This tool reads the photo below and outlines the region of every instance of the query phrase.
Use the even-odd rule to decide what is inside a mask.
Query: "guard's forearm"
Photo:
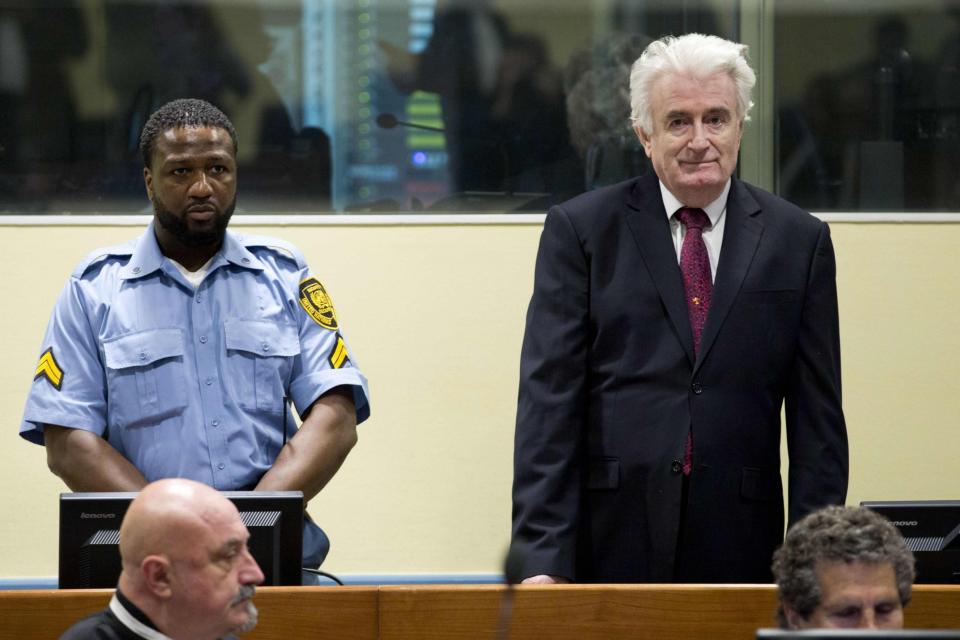
[[[317,400],[311,408],[299,430],[282,449],[273,466],[263,477],[255,489],[261,491],[283,491],[298,490],[303,492],[305,501],[312,499],[330,480],[338,470],[357,441],[356,414],[351,391],[345,387],[338,387]]]
[[[44,425],[44,435],[48,466],[53,473],[62,479],[72,491],[138,491],[147,484],[143,475],[124,457],[105,440],[96,434],[84,430],[50,425]]]

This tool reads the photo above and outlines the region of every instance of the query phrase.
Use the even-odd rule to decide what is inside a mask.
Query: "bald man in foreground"
[[[257,624],[257,611],[251,601],[257,585],[263,581],[263,574],[247,548],[249,534],[233,504],[216,490],[195,481],[183,479],[166,479],[148,484],[130,505],[120,529],[120,550],[123,567],[116,592],[107,609],[80,621],[61,636],[61,640],[119,640],[143,638],[158,640],[214,640],[249,631]]]

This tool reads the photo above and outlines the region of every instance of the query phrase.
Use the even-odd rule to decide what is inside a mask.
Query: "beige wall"
[[[512,443],[519,349],[540,225],[515,226],[273,227],[243,229],[283,237],[298,244],[331,292],[355,355],[371,382],[373,417],[360,428],[360,442],[334,481],[311,505],[311,512],[329,532],[334,546],[325,568],[343,574],[496,573],[508,541]],[[846,408],[851,444],[851,503],[866,499],[959,498],[960,481],[958,416],[960,412],[958,321],[960,297],[955,247],[960,246],[960,226],[948,224],[832,224],[838,259]],[[0,316],[0,334],[5,338],[5,364],[0,369],[0,422],[7,425],[6,445],[0,448],[0,482],[6,489],[0,521],[0,578],[55,576],[56,568],[57,495],[64,486],[46,470],[43,448],[22,442],[16,432],[50,308],[70,269],[90,248],[124,240],[140,231],[131,227],[37,227],[0,228],[0,296],[6,309]]]

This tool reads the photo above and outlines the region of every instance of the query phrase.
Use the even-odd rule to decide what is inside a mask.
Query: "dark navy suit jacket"
[[[827,225],[784,200],[734,178],[729,191],[723,241],[699,356],[695,358],[681,275],[656,175],[651,174],[582,195],[549,210],[542,233],[522,352],[515,446],[512,546],[524,562],[524,575],[551,574],[586,582],[769,582],[771,555],[783,538],[784,512],[780,471],[781,410],[785,403],[789,460],[789,519],[791,523],[817,507],[845,502],[848,473],[847,439],[841,404],[840,357],[834,254]],[[685,521],[681,519],[682,462],[688,431],[692,429],[694,448]]]

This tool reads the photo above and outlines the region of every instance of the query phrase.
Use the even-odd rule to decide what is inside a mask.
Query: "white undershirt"
[[[168,258],[188,281],[195,288],[199,287],[206,275],[209,267],[216,254],[195,271],[191,271],[175,260]]]
[[[720,196],[703,208],[711,223],[709,228],[703,230],[702,235],[707,251],[710,263],[712,278],[715,280],[723,237],[725,222],[726,203],[731,183],[729,178]],[[682,223],[676,218],[675,213],[685,205],[675,197],[661,181],[660,188],[665,210],[668,217],[678,263],[686,229]]]

